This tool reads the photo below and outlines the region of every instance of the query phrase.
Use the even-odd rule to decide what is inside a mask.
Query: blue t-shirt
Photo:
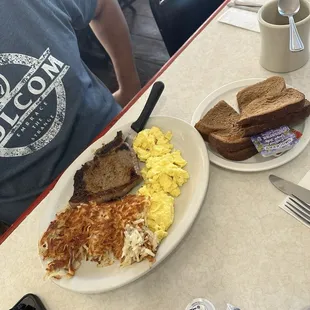
[[[119,112],[121,108],[114,100],[111,94],[97,77],[93,75],[81,60],[75,30],[85,28],[94,16],[97,0],[8,0],[0,2],[0,158],[0,219],[12,223],[51,182],[81,153],[92,140]]]

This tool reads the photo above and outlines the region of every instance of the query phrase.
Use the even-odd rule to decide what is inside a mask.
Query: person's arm
[[[97,0],[98,2],[94,19],[91,21],[90,25],[94,33],[109,55],[112,60],[119,86],[119,90],[113,94],[116,101],[124,107],[133,97],[141,87],[140,82],[134,62],[128,27],[125,19],[117,0]]]

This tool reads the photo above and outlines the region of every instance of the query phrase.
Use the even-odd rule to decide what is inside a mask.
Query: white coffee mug
[[[281,73],[294,71],[304,66],[309,61],[309,42],[310,20],[310,10],[309,3],[304,0],[300,0],[300,10],[294,17],[298,31],[305,47],[304,51],[296,52],[291,52],[289,48],[289,29],[288,18],[280,15],[277,8],[278,2],[277,0],[269,1],[258,11],[258,18],[261,34],[261,47],[260,64],[269,71]]]

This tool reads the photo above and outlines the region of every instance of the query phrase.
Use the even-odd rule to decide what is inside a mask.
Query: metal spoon
[[[281,15],[289,18],[290,32],[290,51],[294,52],[298,52],[304,50],[304,45],[300,37],[293,17],[300,9],[300,4],[299,0],[278,0],[278,10],[280,14]]]

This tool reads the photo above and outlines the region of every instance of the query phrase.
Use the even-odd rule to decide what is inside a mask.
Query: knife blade
[[[138,118],[135,122],[133,122],[125,139],[125,140],[129,145],[133,145],[133,141],[137,134],[138,133],[142,130],[143,130],[150,116],[160,97],[164,89],[164,83],[163,83],[159,81],[154,83],[149,96],[145,105],[141,113]]]
[[[274,175],[270,175],[269,178],[270,182],[279,190],[284,193],[290,196],[294,195],[295,196],[301,200],[308,204],[310,204],[310,191],[305,188],[291,182],[283,179]]]

